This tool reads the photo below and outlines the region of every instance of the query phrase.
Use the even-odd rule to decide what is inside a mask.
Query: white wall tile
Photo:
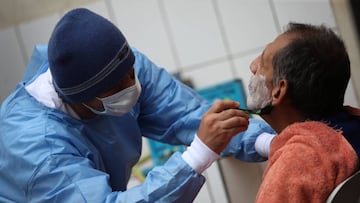
[[[194,203],[202,203],[206,202],[208,203],[212,203],[212,201],[210,197],[211,197],[211,187],[210,189],[208,185],[206,182],[200,190],[193,202]]]
[[[115,15],[117,24],[128,40],[131,46],[134,46],[145,54],[158,65],[163,67],[170,72],[174,72],[177,71],[175,64],[175,60],[172,52],[170,43],[162,17],[160,8],[157,0],[111,0],[112,7]]]
[[[215,161],[203,174],[206,179],[206,185],[205,185],[207,189],[207,198],[211,199],[211,201],[206,201],[202,199],[200,199],[204,201],[195,201],[201,203],[205,202],[210,203],[224,203],[229,202],[228,199],[225,184],[223,181],[223,177],[222,172],[220,169],[219,161]],[[202,195],[204,189],[201,189],[200,194],[198,195]],[[199,200],[199,198],[195,199]]]
[[[4,100],[15,87],[22,77],[23,73],[25,69],[25,65],[18,42],[17,41],[15,30],[13,28],[9,28],[0,31],[0,59],[1,63],[0,68],[0,103]]]
[[[231,70],[230,65],[228,62],[221,62],[223,63],[214,64],[199,68],[186,70],[184,71],[182,77],[191,79],[194,85],[194,87],[199,89],[203,88],[234,79],[234,76]]]
[[[263,166],[258,163],[253,163],[243,162],[238,160],[233,157],[225,157],[219,160],[223,173],[223,178],[226,183],[230,202],[243,203],[248,203],[255,202],[255,198],[259,187],[260,186],[263,172]]]
[[[104,1],[96,1],[93,3],[87,4],[83,6],[83,7],[88,9],[104,17],[105,18],[106,18],[114,23],[116,23],[112,21],[112,20],[105,3]]]
[[[106,18],[111,21],[113,21],[113,20],[109,14],[108,9],[107,9],[105,1],[96,1],[94,2],[81,5],[79,5],[76,7],[72,7],[64,10],[60,12],[62,17],[65,13],[66,13],[74,9],[79,8],[86,8]]]
[[[35,44],[47,44],[53,29],[55,26],[60,16],[59,14],[55,14],[53,15],[52,15],[37,19],[30,22],[19,25],[19,29],[21,34],[21,37],[25,47],[26,54],[27,60],[29,59],[32,53]]]
[[[213,5],[211,0],[173,0],[171,1],[163,1],[166,9],[166,12],[174,39],[175,46],[179,56],[181,66],[186,66],[206,61],[212,59],[225,56],[225,49],[222,40]]]
[[[268,1],[260,0],[229,0],[225,1],[221,0],[217,0],[220,12],[224,26],[224,31],[226,34],[230,49],[232,53],[244,51],[262,46],[266,44],[271,40],[278,34],[276,28],[273,16]]]
[[[330,3],[328,0],[274,0],[276,11],[279,21],[281,28],[285,25],[290,21],[294,21],[298,22],[316,24],[325,24],[331,27],[335,27],[335,20],[332,11]]]
[[[352,78],[349,82],[346,92],[345,91],[344,105],[348,105],[356,107],[360,107],[360,103],[357,102],[356,96],[354,90],[355,92],[352,82],[353,79]]]

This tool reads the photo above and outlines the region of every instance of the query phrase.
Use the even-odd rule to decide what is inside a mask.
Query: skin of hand
[[[232,137],[241,132],[247,130],[249,123],[249,115],[242,111],[238,109],[240,104],[237,102],[229,100],[217,100],[214,104],[204,115],[201,121],[200,126],[198,130],[197,135],[202,142],[207,145],[210,149],[219,154],[220,154],[230,141]]]

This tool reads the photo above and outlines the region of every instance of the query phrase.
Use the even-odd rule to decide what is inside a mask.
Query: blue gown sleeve
[[[164,166],[160,166],[156,167],[150,171],[145,180],[143,184],[130,189],[127,191],[130,199],[126,198],[127,202],[144,202],[144,198],[146,202],[174,202],[176,203],[193,202],[196,196],[205,182],[205,178],[193,171],[189,165],[181,158],[181,154],[177,152],[166,162]],[[134,195],[131,194],[143,194],[146,196]]]
[[[134,53],[136,57],[135,67],[143,90],[139,99],[141,105],[140,114],[138,119],[139,125],[144,136],[152,139],[171,144],[182,144],[189,145],[193,139],[201,120],[203,114],[210,108],[211,104],[208,102],[192,89],[172,77],[168,72],[163,69],[158,67],[145,56],[134,49]]]
[[[30,181],[28,192],[28,202],[87,202],[92,203],[105,202],[109,203],[114,202],[126,203],[131,202],[170,202],[175,203],[192,202],[201,188],[206,179],[192,170],[182,159],[180,153],[175,153],[164,165],[154,168],[148,175],[144,183],[129,189],[123,192],[119,191],[112,191],[109,182],[109,178],[106,173],[95,169],[91,167],[91,162],[87,159],[66,155],[54,155],[50,160],[46,161],[42,167]]]
[[[242,161],[251,162],[260,162],[265,161],[268,159],[261,156],[256,152],[255,147],[255,143],[256,139],[261,133],[265,132],[275,134],[275,132],[265,121],[258,119],[250,119],[249,125],[247,130],[239,134],[232,138],[230,142],[220,155],[227,156],[232,155],[236,158]]]

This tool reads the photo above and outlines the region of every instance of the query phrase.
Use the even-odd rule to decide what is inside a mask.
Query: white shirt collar
[[[25,88],[30,95],[31,95],[38,101],[44,105],[50,108],[52,108],[60,110],[76,118],[80,118],[79,117],[68,104],[64,103],[63,101],[58,95],[54,88],[52,81],[52,76],[50,72],[50,71],[49,67],[48,70],[37,77],[32,83],[28,84]]]

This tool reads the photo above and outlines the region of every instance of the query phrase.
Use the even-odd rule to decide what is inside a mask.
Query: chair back
[[[360,170],[345,180],[336,187],[332,192],[328,198],[326,202],[327,203],[360,203]]]

